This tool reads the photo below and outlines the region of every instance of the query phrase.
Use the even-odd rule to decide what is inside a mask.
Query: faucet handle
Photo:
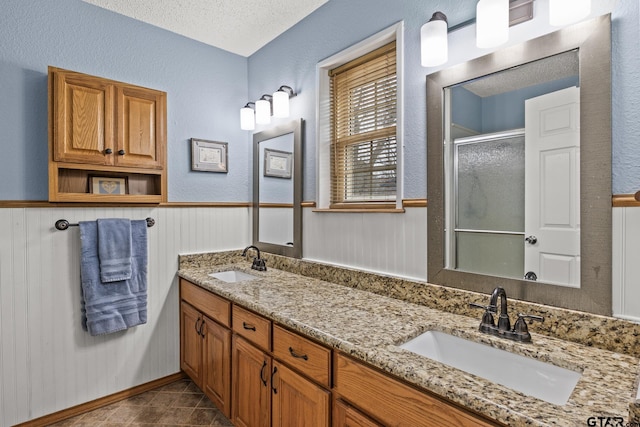
[[[480,308],[485,310],[488,312],[492,313],[496,313],[497,309],[495,305],[485,305],[477,303],[471,302],[469,304],[470,307],[475,308]]]
[[[529,324],[532,324],[534,320],[535,321],[544,322],[544,317],[541,316],[518,313],[518,320],[522,319],[523,323],[526,319],[529,319]]]
[[[481,332],[489,333],[495,329],[495,322],[492,313],[496,313],[496,305],[484,305],[472,302],[468,305],[473,308],[480,308],[485,310],[479,328]]]
[[[526,319],[529,319],[529,323],[533,323],[533,321],[537,321],[544,322],[544,317],[533,315],[518,313],[518,317],[514,325],[513,334],[516,339],[520,341],[527,342],[531,341],[531,336],[528,330]]]

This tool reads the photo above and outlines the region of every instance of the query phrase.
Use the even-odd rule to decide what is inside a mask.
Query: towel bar
[[[61,219],[57,221],[56,220],[55,227],[56,229],[61,230],[65,230],[70,227],[77,226],[79,225],[76,223],[70,223],[65,219]],[[146,217],[147,227],[151,227],[154,226],[155,222],[156,221],[152,218],[148,217],[147,219]]]

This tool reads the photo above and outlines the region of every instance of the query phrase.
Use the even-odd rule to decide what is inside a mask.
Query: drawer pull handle
[[[199,316],[195,324],[195,329],[197,334],[200,335],[200,329],[199,322],[203,321],[202,320]]]
[[[277,367],[274,367],[273,370],[271,377],[271,384],[272,390],[274,394],[277,394],[277,389],[274,384],[274,377],[277,372]]]
[[[205,336],[205,335],[203,331],[204,329],[205,324],[205,320],[203,319],[202,318],[202,322],[199,329],[199,334],[203,339]]]
[[[267,387],[267,379],[263,378],[264,371],[267,366],[267,362],[265,361],[263,361],[263,364],[260,373],[260,379],[265,387],[266,385]]]
[[[291,347],[289,347],[289,351],[292,357],[293,356],[295,358],[299,358],[304,360],[306,361],[308,360],[308,356],[306,354],[302,354],[302,355],[296,353],[294,349]]]
[[[253,325],[247,323],[243,321],[243,328],[247,330],[249,330],[256,331],[256,327]]]

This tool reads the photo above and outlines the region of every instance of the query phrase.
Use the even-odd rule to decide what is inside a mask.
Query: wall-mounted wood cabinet
[[[166,93],[49,66],[49,200],[57,202],[156,203],[166,201]],[[96,179],[113,178],[111,186],[99,186]]]

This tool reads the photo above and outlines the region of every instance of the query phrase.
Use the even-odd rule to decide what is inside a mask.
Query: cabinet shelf
[[[166,93],[159,91],[57,68],[49,67],[49,201],[55,202],[98,203],[166,203]],[[93,177],[113,178],[120,184],[112,194],[93,194]]]

